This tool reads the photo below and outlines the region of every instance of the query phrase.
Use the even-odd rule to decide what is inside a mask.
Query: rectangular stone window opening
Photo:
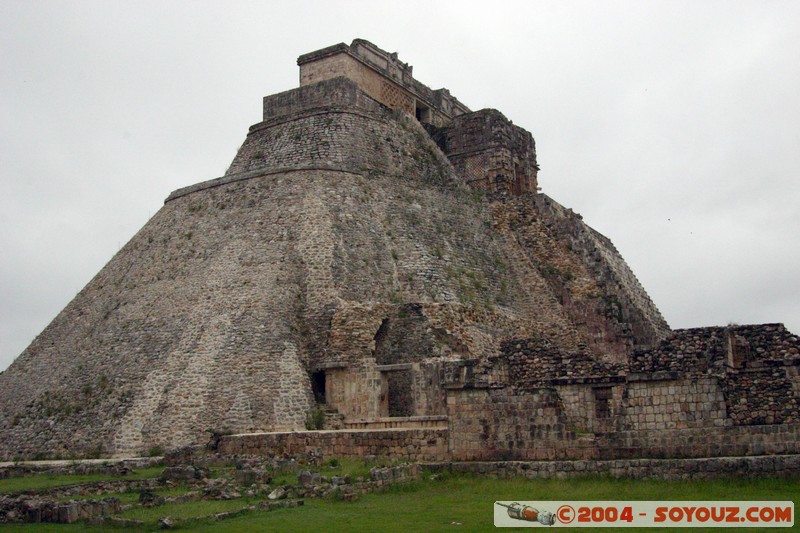
[[[311,380],[313,396],[317,404],[326,404],[326,374],[324,370],[319,370],[312,373]]]
[[[598,387],[593,389],[595,404],[595,414],[597,419],[607,419],[611,417],[610,400],[613,398],[612,387]]]
[[[431,109],[427,106],[421,102],[417,100],[415,104],[415,115],[418,121],[429,124],[431,123]]]

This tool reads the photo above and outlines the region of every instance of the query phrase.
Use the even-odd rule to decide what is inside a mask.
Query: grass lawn
[[[762,500],[785,500],[795,498],[800,501],[800,480],[729,480],[702,482],[672,482],[595,479],[571,480],[497,480],[465,476],[436,481],[426,481],[395,487],[383,494],[366,495],[351,503],[326,500],[306,500],[305,508],[274,510],[264,514],[252,514],[225,521],[223,530],[232,532],[261,531],[383,531],[390,532],[419,531],[493,531],[493,503],[497,500]],[[219,531],[220,524],[197,525],[192,531]],[[659,531],[652,528],[644,529],[630,529],[625,531]],[[675,532],[676,528],[662,528]]]
[[[214,532],[297,531],[385,531],[390,532],[423,531],[493,531],[493,503],[497,500],[793,500],[800,503],[800,479],[740,479],[674,482],[619,480],[600,478],[562,480],[489,479],[472,476],[445,476],[433,482],[427,478],[410,484],[395,486],[383,493],[360,496],[356,502],[346,502],[333,499],[306,499],[304,507],[251,513],[219,522],[201,522],[192,524],[188,530]],[[125,512],[123,516],[145,520],[147,530],[155,530],[160,517],[193,517],[242,508],[257,500],[243,498],[224,502],[193,502]],[[69,525],[44,524],[40,525],[3,525],[7,531],[103,531],[109,528],[88,527],[81,524]],[[659,531],[650,527],[639,531]],[[664,528],[663,531],[679,531],[674,528]]]

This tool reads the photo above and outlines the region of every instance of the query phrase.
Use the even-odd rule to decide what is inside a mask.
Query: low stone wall
[[[22,521],[32,523],[72,523],[83,520],[90,520],[120,512],[121,508],[119,498],[109,498],[94,500],[79,500],[63,502],[48,500],[42,500],[2,497],[0,501],[0,523]]]
[[[679,430],[623,431],[596,435],[600,459],[717,457],[800,454],[800,424],[780,424],[782,425],[738,426],[715,428],[695,428]]]
[[[773,476],[797,476],[800,472],[800,455],[782,455],[776,456],[731,457],[688,459],[640,459],[597,461],[558,461],[524,462],[511,461],[499,462],[476,462],[422,463],[421,467],[436,472],[449,471],[507,478],[515,477],[540,478],[565,478],[598,475],[609,475],[615,478],[656,479],[672,480],[685,479],[709,479],[724,476],[750,477]]]
[[[164,487],[163,482],[156,478],[148,478],[136,480],[114,480],[85,483],[79,483],[42,489],[34,489],[17,492],[14,496],[31,499],[63,499],[83,495],[99,495],[123,492],[132,492],[146,490],[154,490]]]
[[[322,456],[351,457],[379,456],[418,461],[423,460],[440,460],[448,455],[448,429],[422,429],[402,429],[330,431],[280,432],[233,435],[225,436],[220,439],[218,451],[222,456],[243,455],[255,455],[270,456],[314,452]]]
[[[554,424],[548,428],[535,428],[532,437],[505,448],[499,446],[501,442],[507,446],[506,436],[495,435],[497,428],[484,428],[482,433],[490,438],[482,439],[480,431],[474,439],[465,437],[466,433],[450,442],[451,436],[446,428],[433,428],[288,432],[233,435],[220,438],[218,453],[223,456],[272,456],[288,454],[314,454],[326,457],[362,457],[370,455],[420,461],[434,461],[446,459],[484,461],[496,459],[509,459],[535,461],[556,460],[590,460],[673,459],[735,457],[747,458],[764,455],[800,455],[800,424],[785,425],[709,428],[693,428],[680,430],[626,431],[581,435]]]
[[[0,463],[0,479],[19,477],[44,474],[49,475],[86,474],[125,475],[135,469],[156,466],[163,463],[163,458],[158,457],[120,460],[121,461],[98,460],[56,461],[24,462],[4,465]]]

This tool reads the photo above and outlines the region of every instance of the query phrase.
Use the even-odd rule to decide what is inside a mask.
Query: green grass
[[[220,522],[204,521],[193,523],[184,530],[213,532],[288,531],[384,531],[388,532],[423,531],[493,531],[493,502],[499,500],[784,500],[795,498],[795,504],[800,503],[800,479],[727,479],[711,481],[688,481],[680,482],[617,480],[598,477],[594,478],[561,480],[494,479],[443,474],[438,480],[431,481],[426,474],[421,481],[391,487],[383,493],[363,495],[355,502],[338,501],[334,498],[306,499],[304,507],[296,509],[277,509],[267,512],[253,512]],[[125,512],[123,516],[145,521],[144,530],[155,530],[159,518],[166,516],[177,518],[191,518],[240,509],[258,500],[254,498],[242,498],[234,501],[213,501],[173,504],[147,509],[135,509]],[[109,528],[74,525],[22,525],[3,525],[7,531],[103,531]],[[337,468],[348,469],[344,460]],[[650,533],[660,529],[639,529]],[[679,531],[672,527],[662,531]],[[352,467],[364,468],[357,462]]]
[[[672,482],[613,480],[600,478],[579,480],[496,480],[466,476],[434,481],[422,481],[403,486],[396,486],[384,493],[361,496],[355,503],[329,500],[306,500],[304,509],[279,509],[264,513],[255,513],[224,521],[224,531],[229,532],[262,531],[379,531],[393,532],[416,531],[493,531],[493,503],[497,500],[712,500],[785,500],[800,492],[800,480],[746,480],[698,482]],[[219,524],[201,524],[191,530],[196,531],[219,531]],[[650,528],[641,531],[656,531]]]
[[[137,470],[130,474],[123,476],[118,476],[102,474],[96,474],[78,475],[74,474],[58,475],[40,474],[29,477],[11,478],[0,480],[0,494],[35,489],[43,489],[80,483],[88,483],[100,481],[119,480],[130,480],[152,478],[159,477],[164,468],[156,466]]]
[[[137,507],[124,512],[117,516],[124,518],[138,520],[155,525],[160,518],[167,516],[178,519],[196,518],[219,513],[238,510],[254,503],[255,498],[241,498],[234,500],[208,500],[169,504],[148,508]]]

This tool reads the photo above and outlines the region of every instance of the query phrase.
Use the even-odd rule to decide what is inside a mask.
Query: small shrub
[[[403,299],[402,296],[396,291],[394,290],[390,293],[389,298],[390,302],[397,305],[403,303]]]
[[[305,426],[307,430],[319,430],[323,428],[325,419],[325,415],[323,410],[319,406],[315,406],[308,414],[306,420]]]
[[[148,457],[155,457],[162,456],[163,454],[163,448],[157,445],[152,447],[148,450]]]

